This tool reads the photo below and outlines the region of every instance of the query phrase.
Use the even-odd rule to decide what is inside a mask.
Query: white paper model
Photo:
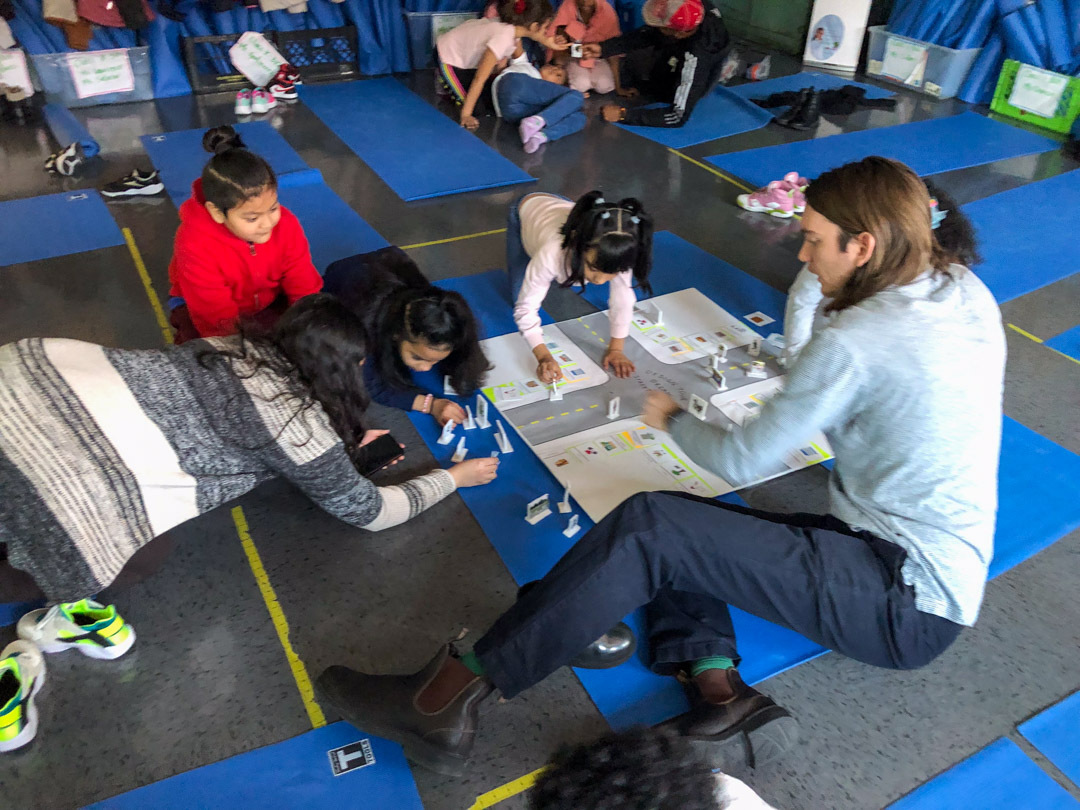
[[[476,410],[476,414],[475,418],[477,426],[482,429],[486,429],[490,427],[488,415],[488,399],[481,393],[477,395]]]
[[[559,512],[564,514],[571,512],[571,506],[569,501],[570,495],[570,484],[566,484],[564,491],[563,499],[557,503]]]
[[[695,394],[691,394],[688,410],[691,414],[703,421],[706,419],[706,415],[708,404],[706,400]]]
[[[453,387],[451,383],[451,375],[444,375],[444,395],[449,396],[457,396],[457,391]]]
[[[470,405],[466,405],[466,418],[463,424],[463,428],[466,430],[476,429],[477,425]]]
[[[617,396],[609,399],[607,414],[607,419],[610,420],[618,419],[620,415],[620,408],[621,398]]]
[[[562,401],[563,397],[562,391],[556,382],[552,382],[550,392],[549,401],[554,402]]]
[[[466,437],[462,436],[459,441],[451,460],[454,463],[459,463],[464,460],[468,452],[466,445]]]
[[[712,376],[713,381],[719,393],[720,392],[727,391],[728,389],[724,373],[716,371]]]
[[[755,339],[748,345],[748,352],[751,357],[758,357],[760,354],[761,344],[761,340]]]
[[[495,436],[500,452],[505,454],[513,452],[513,448],[507,435],[504,427],[501,421],[496,420],[496,432]]]
[[[550,496],[545,494],[528,503],[525,519],[528,523],[534,525],[546,517],[551,514],[550,505]]]
[[[580,531],[579,518],[578,514],[573,514],[570,519],[567,527],[563,532],[564,536],[571,537]]]
[[[764,361],[754,361],[747,367],[746,372],[747,377],[762,379],[767,378],[766,365]]]
[[[452,419],[447,422],[443,428],[440,438],[438,439],[438,443],[442,445],[447,445],[453,441],[455,428],[455,423]]]

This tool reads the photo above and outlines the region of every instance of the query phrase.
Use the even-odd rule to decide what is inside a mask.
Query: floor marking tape
[[[1007,323],[1008,327],[1021,335],[1037,343],[1044,346],[1062,357],[1080,365],[1080,360],[1071,356],[1052,347],[1047,345],[1044,340],[1032,334],[1013,324]]]
[[[470,234],[408,245],[401,246],[401,250],[407,250],[450,243],[465,240],[499,234],[506,232],[507,228],[500,228],[487,231]]]
[[[748,192],[753,192],[755,189],[703,162],[689,156],[673,148],[668,147],[669,151],[697,166],[706,170],[718,177]]]
[[[135,242],[131,229],[124,227],[122,231],[126,243],[144,287],[147,296],[166,343],[171,345],[174,341],[172,330],[159,297],[154,287],[141,254]]]
[[[500,802],[519,794],[532,787],[546,768],[541,768],[535,771],[506,784],[480,795],[468,810],[485,810]]]
[[[246,556],[269,613],[293,675],[303,703],[307,712],[313,728],[326,726],[326,720],[322,710],[315,698],[313,687],[305,666],[293,648],[289,637],[290,633],[286,618],[268,577],[257,549],[254,545],[242,507],[238,506],[231,510],[233,519]]]

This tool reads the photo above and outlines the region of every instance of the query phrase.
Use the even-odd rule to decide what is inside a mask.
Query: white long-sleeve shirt
[[[1000,312],[992,295],[974,273],[953,265],[949,274],[925,273],[911,284],[889,288],[820,322],[790,368],[783,388],[746,427],[727,433],[682,412],[673,419],[671,433],[697,462],[739,487],[761,478],[785,452],[821,429],[835,450],[836,462],[830,481],[830,513],[856,529],[866,530],[907,550],[903,579],[915,589],[917,609],[967,626],[976,623],[993,549],[1001,426],[1005,343]],[[807,297],[803,317],[817,312],[820,302]]]
[[[544,342],[539,311],[551,284],[566,282],[570,273],[562,243],[563,238],[561,230],[575,203],[556,196],[547,194],[534,194],[525,198],[519,206],[522,244],[530,259],[514,310],[515,322],[531,349]],[[619,272],[609,284],[609,313],[610,337],[627,338],[636,300],[632,272]]]

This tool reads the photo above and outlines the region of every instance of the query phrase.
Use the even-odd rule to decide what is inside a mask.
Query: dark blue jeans
[[[529,116],[540,115],[545,121],[544,133],[550,142],[579,131],[585,127],[586,120],[582,110],[584,98],[580,92],[540,79],[518,73],[506,75],[499,80],[497,88],[500,111],[504,119],[515,124]]]
[[[595,526],[474,645],[486,673],[506,698],[512,697],[564,665],[632,610],[645,606],[650,667],[659,674],[674,674],[683,663],[714,655],[739,660],[728,604],[791,629],[828,648],[865,663],[897,670],[924,666],[957,638],[962,626],[914,608],[915,591],[900,575],[907,554],[901,547],[865,532],[855,531],[834,517],[805,514],[774,514],[679,493],[659,492],[633,495]]]

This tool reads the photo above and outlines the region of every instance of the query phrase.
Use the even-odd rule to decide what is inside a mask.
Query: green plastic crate
[[[990,108],[995,112],[1058,133],[1068,133],[1080,114],[1080,77],[1070,77],[1054,116],[1047,118],[1019,109],[1008,102],[1013,90],[1017,74],[1022,63],[1015,60],[1006,59],[1002,68]]]

